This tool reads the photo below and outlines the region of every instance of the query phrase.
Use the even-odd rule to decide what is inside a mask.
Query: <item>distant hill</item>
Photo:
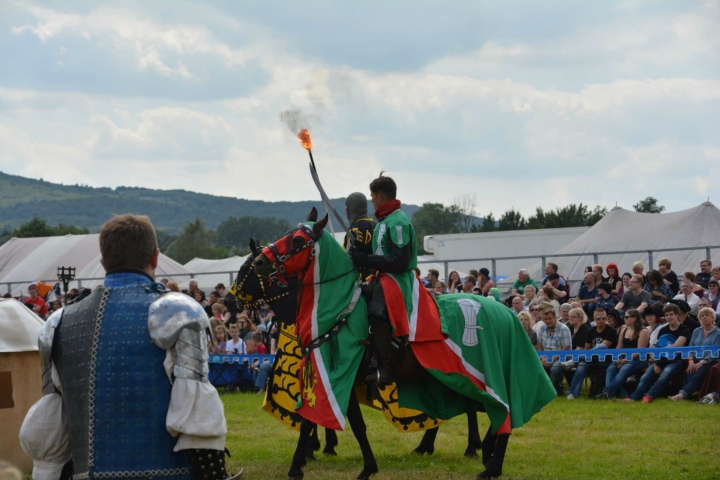
[[[101,225],[114,214],[131,213],[148,215],[157,228],[173,233],[180,231],[189,220],[200,217],[208,227],[215,229],[223,221],[231,216],[243,216],[272,217],[286,219],[292,224],[300,222],[314,206],[323,213],[321,201],[269,202],[216,196],[180,190],[159,190],[133,187],[99,188],[76,185],[63,185],[7,174],[0,172],[0,231],[11,229],[36,217],[45,218],[50,225],[64,224],[86,227],[92,232],[98,231]],[[344,214],[344,198],[332,199],[333,204],[340,214]],[[414,205],[403,205],[403,209],[409,217],[421,207]],[[369,213],[374,211],[369,202]]]

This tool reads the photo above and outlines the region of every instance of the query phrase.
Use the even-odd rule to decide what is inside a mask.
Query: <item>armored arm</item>
[[[149,306],[148,326],[151,339],[157,346],[169,352],[169,357],[172,361],[173,373],[176,378],[183,378],[206,382],[208,378],[208,353],[205,332],[210,326],[206,313],[200,304],[188,296],[180,293],[170,292],[161,296]]]
[[[188,295],[172,292],[163,295],[153,302],[149,307],[148,326],[151,338],[156,345],[168,352],[165,363],[166,372],[170,366],[174,379],[170,402],[166,419],[166,428],[171,435],[178,437],[174,451],[203,449],[223,451],[227,431],[223,405],[215,388],[208,382],[208,356],[206,332],[210,325],[203,307]]]

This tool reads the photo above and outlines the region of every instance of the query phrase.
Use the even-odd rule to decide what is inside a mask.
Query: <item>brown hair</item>
[[[382,193],[386,196],[388,200],[395,200],[396,198],[397,187],[393,179],[389,177],[382,175],[386,172],[381,171],[379,177],[372,181],[369,186],[371,192],[376,194],[378,193]]]
[[[113,217],[101,227],[99,239],[101,255],[105,268],[109,271],[124,269],[146,269],[152,262],[153,256],[158,245],[155,229],[147,216],[141,215],[126,214]]]
[[[636,309],[630,309],[625,313],[633,318],[633,336],[631,340],[634,341],[638,339],[641,331],[643,327],[642,326],[642,321],[640,312]]]
[[[166,285],[167,289],[171,291],[177,292],[181,292],[177,283],[173,281],[168,281]]]
[[[430,269],[429,268],[428,273],[433,275],[435,278],[439,278],[439,271],[436,269]]]
[[[671,312],[677,315],[679,315],[680,310],[678,306],[674,304],[669,303],[664,306],[663,311],[664,314]]]
[[[665,266],[669,269],[671,269],[672,265],[672,263],[669,259],[665,258],[662,259],[661,258],[658,264],[660,266],[664,265]]]
[[[696,275],[692,272],[685,272],[684,274],[684,278],[689,280],[694,283],[695,283],[696,279]]]

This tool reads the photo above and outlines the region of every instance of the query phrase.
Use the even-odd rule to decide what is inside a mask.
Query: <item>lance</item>
[[[310,158],[310,163],[309,165],[311,176],[320,194],[326,214],[329,214],[328,210],[333,213],[338,222],[349,238],[351,243],[355,243],[355,239],[339,214],[330,201],[320,181],[312,153],[312,144],[310,134],[307,129],[303,129],[298,135],[303,147],[307,150]],[[333,234],[332,220],[330,220],[330,227]]]

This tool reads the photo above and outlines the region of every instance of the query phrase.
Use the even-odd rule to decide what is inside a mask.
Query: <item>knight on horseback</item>
[[[405,298],[411,298],[415,275],[413,269],[417,267],[417,250],[416,235],[409,218],[401,209],[401,202],[396,199],[397,186],[394,180],[381,172],[380,176],[370,183],[371,198],[375,211],[375,216],[378,220],[372,240],[372,253],[368,254],[353,246],[349,251],[354,265],[359,269],[371,268],[376,275],[364,285],[363,292],[368,297],[368,318],[374,347],[377,369],[376,376],[369,376],[367,380],[375,382],[380,385],[386,385],[394,382],[390,369],[391,328],[388,307],[382,281],[383,276],[393,278],[398,284],[403,292]]]
[[[346,216],[350,224],[350,233],[346,235],[343,244],[343,249],[348,250],[353,243],[357,250],[366,254],[373,254],[372,244],[373,234],[377,223],[369,216],[367,208],[367,198],[362,192],[354,192],[348,196],[345,203],[346,211]],[[366,279],[373,273],[369,268],[365,267],[358,270],[362,280]],[[351,242],[350,234],[353,238]]]

